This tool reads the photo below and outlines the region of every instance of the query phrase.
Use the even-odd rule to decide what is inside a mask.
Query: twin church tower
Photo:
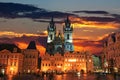
[[[51,20],[47,29],[48,34],[47,41],[47,45],[46,52],[50,54],[54,54],[58,52],[62,54],[63,54],[68,51],[73,52],[74,50],[73,43],[73,39],[72,41],[73,37],[72,39],[73,27],[72,28],[71,23],[68,17],[67,18],[65,21],[65,25],[63,27],[63,36],[59,30],[58,34],[56,31],[55,21],[54,23],[53,17]]]

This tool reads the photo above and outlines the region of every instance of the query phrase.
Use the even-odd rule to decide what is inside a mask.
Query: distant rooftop
[[[5,49],[10,51],[13,52],[15,47],[16,49],[17,47],[17,52],[21,52],[21,49],[16,46],[15,44],[11,44],[1,43],[0,46],[0,51]]]
[[[31,41],[28,46],[27,49],[36,49],[36,46],[35,41]]]

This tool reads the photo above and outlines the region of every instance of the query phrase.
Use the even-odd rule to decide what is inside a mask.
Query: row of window
[[[48,63],[44,64],[43,62],[42,66],[64,66],[61,64],[53,64],[55,65],[51,64],[46,64]]]
[[[78,66],[82,67],[80,66],[84,67],[86,65],[84,64],[65,64],[65,66],[73,66],[76,67],[74,66],[80,67]]]
[[[0,60],[0,64],[7,64],[8,63],[7,60]]]
[[[106,53],[107,57],[110,58],[116,57],[120,57],[120,52],[116,53],[112,53],[108,52],[110,53]]]
[[[27,62],[23,65],[28,65],[29,66],[34,65],[32,66],[36,65],[36,62],[34,61],[30,61],[28,62]]]
[[[80,56],[82,55],[78,56],[72,55],[74,56],[70,55],[72,56],[66,56],[64,57],[68,58],[72,57],[71,58],[73,57],[80,58],[84,58],[86,56]]]
[[[116,51],[118,50],[119,51],[120,50],[120,46],[116,47],[112,46],[107,48],[108,51],[113,51],[111,50]]]
[[[26,55],[25,58],[35,58],[35,55]]]
[[[42,66],[61,66],[62,68],[63,64],[56,64],[52,65],[54,64],[48,64],[50,63],[46,64],[48,63],[44,64],[43,62]],[[86,66],[83,64],[65,64],[65,66],[79,66],[77,67],[82,66]]]
[[[18,58],[18,56],[16,55],[0,55],[0,58]]]
[[[64,59],[62,58],[54,58],[54,60],[59,60],[59,61]],[[42,60],[50,60],[50,58],[42,58]]]
[[[69,58],[65,58],[65,59],[62,58],[62,59],[61,58],[56,58],[54,60],[56,60],[56,61],[69,61]],[[80,61],[80,62],[84,62],[86,60],[85,58],[82,58],[80,59],[80,58],[78,58],[76,60],[77,62]],[[43,58],[43,59],[45,61],[45,60],[51,60],[50,58]],[[89,60],[91,60],[91,58],[89,58]],[[88,59],[88,58],[87,59]],[[52,60],[53,60],[53,59]]]

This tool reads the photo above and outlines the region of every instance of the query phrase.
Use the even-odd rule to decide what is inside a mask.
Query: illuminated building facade
[[[0,61],[1,67],[1,71],[4,75],[4,73],[9,74],[13,74],[22,73],[22,70],[23,66],[22,68],[23,64],[22,66],[23,62],[23,55],[20,53],[15,52],[11,53],[11,52],[5,49],[1,51],[0,52]]]
[[[69,53],[71,52],[67,52],[63,55],[62,55],[58,53],[57,53],[53,55],[51,55],[47,53],[46,54],[42,56],[41,65],[41,70],[45,72],[50,71],[56,71],[60,72],[58,71],[67,72],[74,72],[83,70],[85,72],[93,71],[93,64],[92,55],[90,53],[86,52],[77,52]]]
[[[23,52],[22,52],[24,56],[24,58],[23,69],[24,73],[33,73],[37,71],[38,67],[38,60],[39,52],[36,48],[36,46],[35,41],[31,41],[27,48],[28,49],[23,50]]]
[[[38,54],[39,52],[35,49],[27,49],[23,51],[24,59],[23,67],[23,71],[26,73],[33,73],[37,71],[38,67]]]
[[[47,45],[46,52],[50,54],[54,54],[58,52],[62,54],[65,52],[70,51],[74,51],[73,43],[72,39],[73,27],[72,28],[71,23],[68,17],[67,18],[65,21],[65,24],[63,28],[63,30],[64,38],[62,35],[60,30],[57,34],[56,31],[57,33],[55,23],[53,20],[53,17],[51,20],[49,25],[47,29],[48,34],[47,41]]]
[[[37,71],[38,67],[38,62],[39,52],[36,48],[35,42],[33,41],[31,41],[27,49],[23,50],[22,51],[18,53],[17,50],[17,48],[14,48],[14,51],[12,52],[8,50],[4,49],[5,50],[0,51],[0,73],[6,74],[10,74],[14,75],[20,73],[33,73]]]
[[[119,69],[120,71],[120,32],[111,34],[107,37],[106,36],[106,41],[104,43],[103,51],[102,58],[103,68],[104,68],[106,72],[114,72],[112,71],[118,72]]]

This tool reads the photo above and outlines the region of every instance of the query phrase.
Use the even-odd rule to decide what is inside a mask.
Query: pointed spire
[[[54,22],[53,16],[52,15],[51,22]]]
[[[69,16],[67,14],[67,19],[65,21],[65,25],[66,27],[70,27],[71,23],[70,24]]]
[[[54,27],[54,22],[53,15],[50,22],[50,27]]]
[[[69,22],[69,16],[67,14],[67,20],[65,21]]]

